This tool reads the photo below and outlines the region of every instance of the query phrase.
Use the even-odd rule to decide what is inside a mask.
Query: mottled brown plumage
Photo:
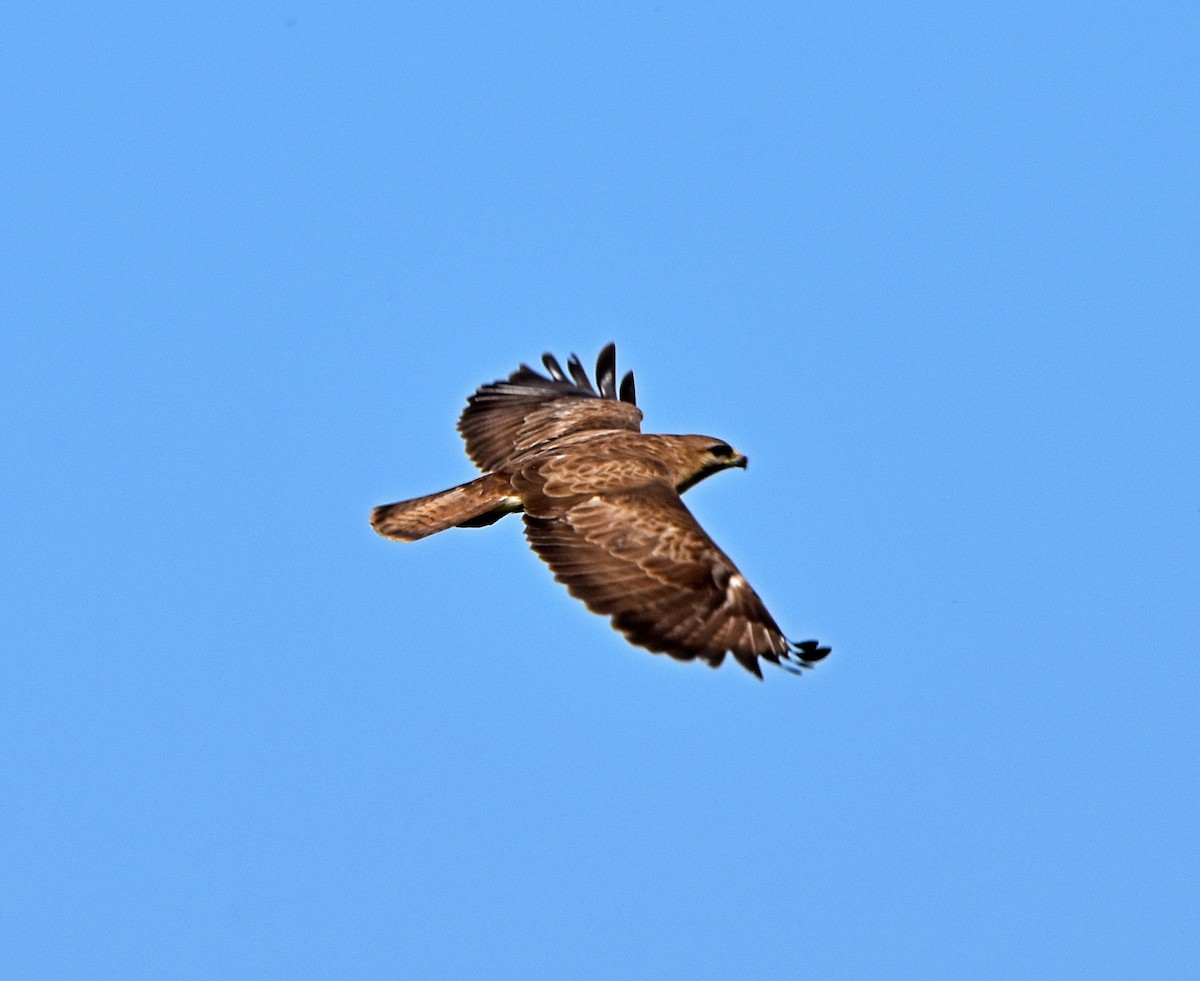
[[[574,355],[565,371],[549,353],[543,357],[548,379],[524,364],[507,379],[483,386],[470,398],[458,424],[471,459],[486,475],[442,492],[373,509],[371,523],[381,535],[409,542],[451,527],[478,527],[523,510],[528,542],[569,590],[595,612],[606,615],[631,643],[683,660],[700,659],[716,668],[728,654],[761,679],[760,658],[794,670],[811,666],[830,652],[815,641],[789,642],[732,561],[715,544],[681,501],[681,493],[717,470],[746,466],[746,458],[714,437],[641,434],[632,372],[616,387],[615,346],[609,344],[597,359],[595,387]]]

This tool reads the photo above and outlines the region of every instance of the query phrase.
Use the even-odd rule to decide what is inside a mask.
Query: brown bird
[[[680,499],[683,492],[717,471],[747,465],[747,459],[724,441],[707,436],[642,434],[632,371],[616,384],[615,345],[608,344],[597,357],[595,389],[577,357],[569,358],[566,373],[550,353],[542,357],[549,379],[524,364],[506,379],[482,386],[469,398],[458,424],[468,455],[485,476],[442,492],[375,508],[370,521],[379,535],[409,542],[452,527],[486,527],[509,513],[524,512],[526,539],[559,580],[593,611],[607,616],[632,644],[682,660],[700,659],[717,668],[728,653],[761,680],[760,658],[798,673],[831,652],[814,641],[789,642],[736,566],[712,540]]]

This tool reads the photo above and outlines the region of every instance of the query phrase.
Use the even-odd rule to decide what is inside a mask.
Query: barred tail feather
[[[375,531],[385,537],[402,541],[414,541],[453,527],[480,527],[494,523],[506,514],[522,510],[520,500],[514,496],[508,480],[497,474],[489,474],[467,483],[433,494],[377,507],[371,513],[371,523]]]

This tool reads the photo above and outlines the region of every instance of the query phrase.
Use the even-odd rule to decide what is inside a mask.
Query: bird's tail
[[[508,479],[498,474],[488,474],[469,482],[435,494],[376,507],[371,513],[371,523],[377,533],[385,537],[403,541],[414,541],[452,527],[480,527],[491,524],[506,514],[522,510],[521,501],[514,496]]]

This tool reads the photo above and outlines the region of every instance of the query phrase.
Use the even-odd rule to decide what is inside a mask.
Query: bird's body
[[[576,357],[568,361],[569,378],[550,354],[543,357],[550,379],[523,365],[506,380],[483,386],[469,400],[458,425],[469,455],[485,475],[446,491],[373,509],[371,520],[377,533],[408,542],[451,527],[481,527],[514,512],[524,512],[527,539],[560,580],[595,612],[607,615],[631,643],[681,659],[701,659],[716,667],[728,653],[760,678],[759,658],[786,666],[807,667],[830,652],[813,641],[790,643],[731,560],[714,543],[682,502],[680,494],[715,472],[746,465],[746,458],[722,441],[707,436],[640,433],[641,411],[636,407],[632,372],[625,377],[618,393],[615,381],[615,346],[607,346],[597,359],[597,393]]]

